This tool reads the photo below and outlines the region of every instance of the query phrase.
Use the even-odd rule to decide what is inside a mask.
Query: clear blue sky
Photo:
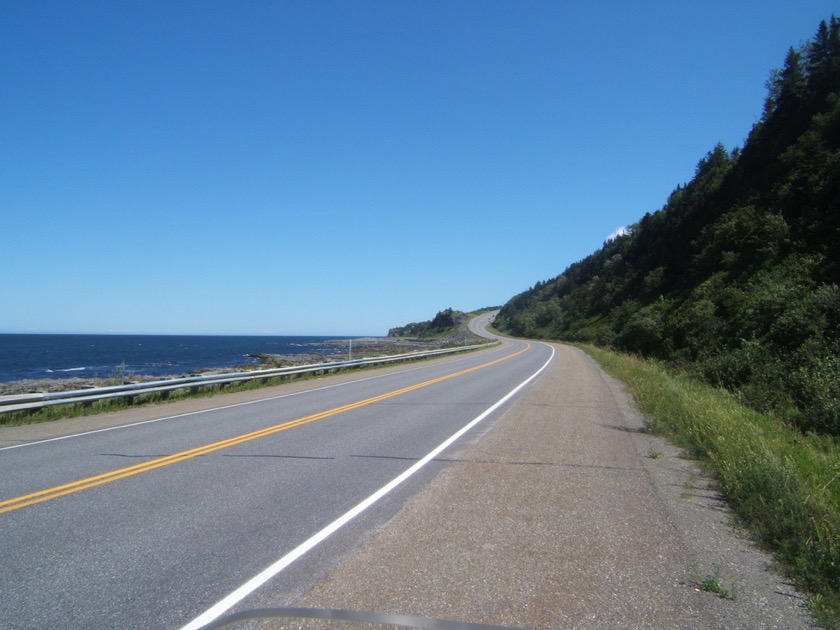
[[[674,187],[691,179],[697,162],[719,141],[730,149],[741,145],[761,113],[769,71],[782,65],[787,48],[806,42],[837,8],[836,2],[810,0],[612,1],[224,1],[4,1],[0,7],[0,332],[60,332],[383,335],[393,326],[429,319],[446,306],[464,310],[499,304],[596,250],[612,232],[662,207]]]

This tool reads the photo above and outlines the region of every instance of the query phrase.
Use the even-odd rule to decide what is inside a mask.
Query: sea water
[[[0,382],[45,378],[101,378],[122,374],[144,376],[172,376],[205,369],[231,369],[245,365],[259,364],[258,354],[309,354],[337,355],[346,351],[327,341],[349,337],[301,336],[200,336],[154,335],[0,334]]]

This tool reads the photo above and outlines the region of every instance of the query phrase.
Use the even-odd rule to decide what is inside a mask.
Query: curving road
[[[76,433],[78,422],[57,423],[49,439],[31,439],[32,428],[0,428],[0,581],[0,616],[4,628],[158,628],[197,627],[247,598],[269,580],[273,592],[287,592],[289,601],[303,593],[389,519],[504,410],[552,358],[550,346],[508,340],[497,348],[457,358],[323,379],[251,393],[248,401],[234,395],[214,397],[211,409],[187,409],[189,402],[146,408],[138,423],[114,413],[109,426]],[[482,329],[488,315],[473,324]]]

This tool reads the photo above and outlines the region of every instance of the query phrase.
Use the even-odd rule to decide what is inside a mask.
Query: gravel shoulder
[[[530,628],[815,628],[796,589],[768,569],[772,559],[755,548],[735,527],[711,480],[669,443],[643,432],[644,420],[619,382],[606,375],[590,358],[575,348],[558,345],[555,361],[482,436],[477,435],[429,487],[299,601],[273,604],[364,610]],[[729,595],[725,597],[701,588],[702,579],[712,576]],[[279,621],[266,624],[271,628],[313,628],[321,625]]]

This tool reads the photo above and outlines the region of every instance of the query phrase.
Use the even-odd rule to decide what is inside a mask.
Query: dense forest
[[[788,51],[782,68],[771,73],[764,110],[742,146],[730,152],[719,143],[698,163],[693,180],[674,189],[661,210],[647,214],[623,235],[605,243],[600,250],[567,268],[562,274],[514,297],[503,307],[495,322],[499,329],[520,336],[593,343],[658,359],[731,391],[752,407],[780,416],[803,430],[840,435],[840,144],[840,22],[834,17],[821,23],[812,41]]]

